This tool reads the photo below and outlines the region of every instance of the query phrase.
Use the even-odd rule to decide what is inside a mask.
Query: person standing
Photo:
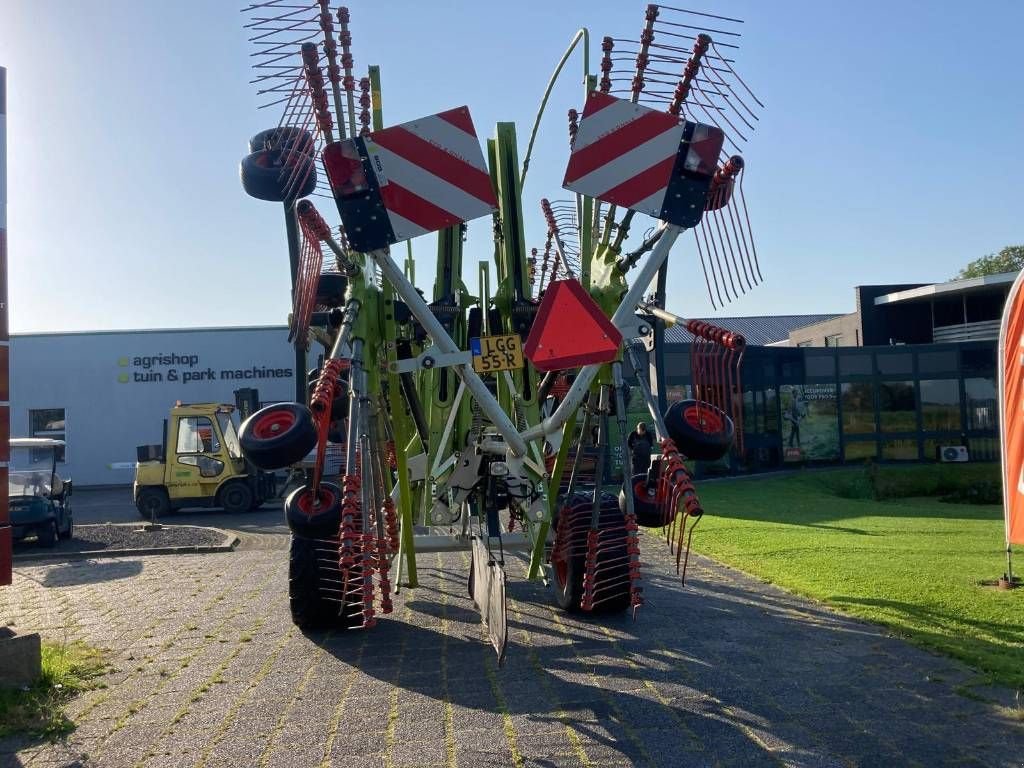
[[[627,442],[631,455],[633,474],[646,473],[650,466],[650,458],[653,442],[644,422],[639,422],[634,432],[628,436]]]

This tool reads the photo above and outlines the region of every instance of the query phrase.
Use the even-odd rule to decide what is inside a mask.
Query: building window
[[[29,410],[30,436],[38,438],[51,438],[61,440],[66,440],[66,424],[65,409],[61,408]],[[57,448],[57,461],[63,463],[66,459],[66,448]],[[35,450],[32,459],[33,461],[42,460],[42,458],[37,459]],[[47,450],[46,455],[50,455]]]
[[[834,334],[825,336],[825,347],[838,347],[842,345],[842,334]]]
[[[869,382],[858,382],[854,383],[842,383],[841,388],[842,422],[844,435],[875,433],[875,418],[873,384]]]
[[[857,353],[855,354],[841,354],[839,364],[840,376],[872,375],[873,371],[872,358],[871,354]]]
[[[926,431],[959,431],[961,427],[960,400],[960,388],[959,381],[955,379],[946,379],[942,380],[920,380],[920,389],[922,420],[922,428]]]
[[[871,441],[851,441],[846,443],[844,447],[844,460],[848,462],[863,461],[877,458],[877,443],[872,439]]]
[[[894,439],[882,441],[882,458],[886,460],[905,460],[916,461],[918,458],[918,443],[915,437],[906,439]]]
[[[911,375],[913,372],[913,354],[905,352],[879,352],[876,357],[876,361],[879,373],[883,375]]]
[[[998,429],[998,394],[995,379],[990,377],[965,378],[967,421],[968,430],[993,430]]]
[[[879,382],[879,409],[881,430],[888,432],[913,432],[917,430],[916,405],[915,387],[913,381],[901,381],[897,382]]]

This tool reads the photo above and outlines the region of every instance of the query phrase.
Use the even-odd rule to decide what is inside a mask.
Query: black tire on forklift
[[[343,306],[348,284],[348,279],[340,273],[324,273],[319,276],[316,293],[316,304],[333,308]]]
[[[568,613],[582,613],[583,579],[585,574],[586,542],[590,521],[590,514],[572,515],[566,512],[592,509],[592,492],[575,492],[559,516],[558,525],[566,527],[555,536],[559,540],[568,540],[568,552],[553,551],[551,557],[556,604]],[[620,613],[631,606],[630,584],[628,577],[628,551],[624,535],[620,540],[598,551],[597,568],[614,580],[614,588],[597,595],[599,601],[590,612],[596,614]],[[611,493],[602,493],[598,528],[604,530],[622,527],[623,521],[618,498]]]
[[[293,148],[311,155],[314,153],[315,146],[311,134],[302,128],[287,126],[281,126],[276,128],[268,129],[255,134],[249,141],[249,152],[252,153],[264,150],[284,150]]]
[[[661,510],[656,500],[656,486],[649,484],[647,473],[641,473],[633,476],[630,483],[630,488],[633,494],[633,505],[637,524],[644,527],[659,528],[664,526]],[[626,490],[622,489],[619,494],[619,503],[622,513],[626,514]]]
[[[293,623],[303,631],[352,628],[362,625],[361,606],[351,602],[343,603],[338,600],[336,590],[342,576],[337,556],[337,542],[318,540],[292,534],[289,561],[289,602]]]
[[[52,548],[56,545],[59,538],[59,534],[56,519],[45,522],[37,531],[37,537],[39,546],[46,548]]]
[[[170,500],[165,489],[157,487],[145,487],[139,490],[136,502],[136,507],[141,517],[151,521],[154,517],[159,518],[171,510]]]
[[[679,451],[689,459],[704,461],[715,461],[726,455],[732,446],[735,430],[733,422],[725,412],[709,403],[693,400],[684,400],[672,404],[666,412],[664,420],[669,437],[674,441]]]
[[[317,181],[317,174],[314,159],[308,155],[272,150],[261,150],[253,153],[242,159],[239,171],[241,183],[246,193],[255,198],[272,202],[282,202],[307,196],[314,191]]]
[[[285,516],[290,529],[295,535],[318,539],[329,539],[338,537],[341,524],[341,509],[342,491],[336,484],[320,482],[318,505],[313,503],[312,488],[308,485],[302,485],[288,495],[284,504]]]
[[[259,469],[274,471],[288,467],[304,458],[317,444],[317,430],[310,410],[304,405],[293,403],[277,403],[261,409],[252,415],[243,422],[239,431],[239,443],[246,458]]]
[[[216,504],[226,512],[232,514],[250,511],[253,507],[256,498],[250,486],[244,480],[233,480],[224,484],[218,492]]]

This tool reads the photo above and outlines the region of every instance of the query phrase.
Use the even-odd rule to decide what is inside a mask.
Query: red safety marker
[[[497,200],[468,108],[461,107],[326,146],[323,153],[323,162],[351,245],[356,251],[366,252],[490,214],[497,208]]]
[[[577,280],[552,281],[547,288],[534,323],[524,346],[524,354],[539,371],[558,370],[596,363],[610,362],[616,358],[623,336]]]
[[[582,120],[576,133],[563,183],[566,189],[688,228],[699,222],[704,209],[711,180],[715,173],[724,135],[718,128],[692,122],[597,91],[590,91],[586,102]]]

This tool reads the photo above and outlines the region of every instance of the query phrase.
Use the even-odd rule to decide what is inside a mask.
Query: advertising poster
[[[789,462],[806,461],[839,460],[839,430],[837,404],[837,390],[835,384],[780,385],[780,398],[782,425],[782,442],[784,461]]]

